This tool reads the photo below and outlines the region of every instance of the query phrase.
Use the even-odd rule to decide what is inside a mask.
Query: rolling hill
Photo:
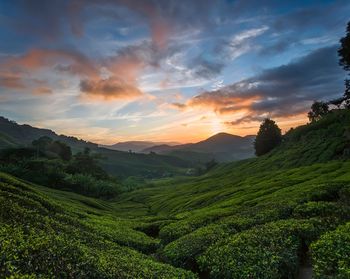
[[[166,154],[182,158],[191,157],[203,162],[212,159],[214,159],[220,162],[224,162],[235,161],[244,159],[254,157],[253,143],[255,136],[248,136],[242,137],[225,133],[219,133],[212,136],[205,140],[195,143],[171,146],[163,144],[144,149],[143,152],[146,153],[153,152],[161,154]]]
[[[174,142],[161,142],[141,141],[127,141],[125,142],[119,142],[115,144],[111,145],[101,145],[101,147],[102,147],[114,150],[123,151],[130,152],[128,151],[139,153],[145,153],[142,151],[153,146],[160,145],[164,145],[162,144],[169,146],[178,145],[178,143]]]
[[[55,140],[61,141],[71,146],[73,152],[83,151],[86,147],[90,148],[93,153],[101,154],[101,165],[108,173],[119,178],[124,179],[130,176],[139,176],[148,178],[161,177],[165,177],[174,175],[185,174],[188,169],[196,166],[197,164],[180,158],[168,155],[144,154],[139,154],[132,152],[125,152],[99,147],[97,144],[72,137],[63,135],[58,135],[53,130],[37,128],[26,124],[22,125],[0,116],[0,149],[24,146],[29,146],[33,140],[37,139],[43,136],[47,136]]]
[[[48,136],[54,140],[58,140],[70,145],[73,149],[77,149],[81,150],[87,147],[92,149],[97,148],[98,145],[91,142],[86,141],[73,137],[62,135],[57,135],[54,131],[47,129],[36,128],[26,124],[21,125],[17,123],[6,118],[0,116],[0,133],[2,136],[0,140],[3,144],[0,146],[5,147],[11,147],[15,145],[21,146],[29,145],[32,141],[37,139],[43,136]],[[3,138],[4,137],[11,140],[4,141]]]
[[[149,185],[134,191],[122,194],[114,200],[100,200],[28,183],[6,174],[0,174],[0,197],[2,206],[0,213],[0,252],[3,256],[0,266],[0,272],[6,276],[48,277],[103,278],[257,278],[262,279],[281,278],[303,278],[305,270],[313,273],[313,278],[347,278],[350,273],[350,159],[350,110],[332,112],[317,122],[295,128],[286,134],[281,145],[266,155],[237,162],[221,164],[205,175],[197,177],[178,177],[155,180]]]

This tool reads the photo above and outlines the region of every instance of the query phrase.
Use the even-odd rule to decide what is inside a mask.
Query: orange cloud
[[[50,88],[46,87],[37,87],[39,88],[35,88],[32,92],[37,95],[42,95],[51,94],[52,92],[52,90]]]
[[[25,86],[22,81],[20,76],[12,73],[4,72],[0,72],[0,87],[4,87],[12,89],[21,89],[25,88]]]
[[[90,60],[82,54],[78,52],[70,50],[61,50],[39,49],[32,49],[27,53],[19,57],[12,57],[8,59],[0,68],[8,68],[12,70],[18,71],[25,70],[36,70],[41,68],[50,67],[56,65],[58,70],[70,72],[70,73],[88,76],[90,77],[99,75],[99,72]]]
[[[90,97],[94,97],[101,98],[106,100],[113,99],[132,99],[141,96],[142,92],[136,87],[131,84],[129,84],[122,80],[115,77],[112,78],[96,80],[82,80],[80,84],[80,88],[83,93]]]
[[[121,54],[109,60],[107,67],[109,71],[113,73],[113,75],[118,75],[118,77],[122,78],[126,81],[132,83],[136,83],[136,80],[140,71],[143,69],[145,65],[141,58],[131,54]]]
[[[228,114],[235,113],[243,111],[249,111],[253,104],[261,100],[261,97],[257,95],[249,96],[237,96],[231,93],[229,94],[219,90],[219,91],[210,92],[206,92],[201,94],[194,97],[184,104],[182,103],[172,103],[173,107],[183,110],[189,107],[209,108],[217,113],[222,114]]]

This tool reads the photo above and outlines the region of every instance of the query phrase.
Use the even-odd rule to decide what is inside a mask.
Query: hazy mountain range
[[[143,150],[144,153],[154,152],[160,154],[172,155],[185,158],[191,156],[201,161],[209,159],[214,159],[221,162],[239,160],[254,156],[253,143],[255,136],[251,135],[243,137],[226,133],[218,133],[202,141],[195,143],[184,144],[171,146],[166,144],[157,145]]]
[[[171,156],[194,164],[207,162],[213,159],[220,162],[227,162],[249,158],[254,156],[253,144],[254,136],[247,136],[243,137],[226,133],[219,133],[197,143],[180,144],[176,142],[129,141],[121,142],[111,145],[100,145],[73,137],[64,135],[59,135],[51,130],[38,128],[25,124],[22,125],[3,117],[0,117],[0,148],[12,147],[20,145],[30,145],[32,141],[42,136],[48,136],[55,140],[59,140],[71,146],[75,150],[81,150],[86,147],[93,149],[97,149],[104,154],[108,153],[108,157],[119,158],[128,156],[118,151],[137,153],[142,153],[144,156],[150,153],[159,155],[157,158],[162,158],[160,155],[166,155],[167,159]],[[128,157],[128,162],[133,159]]]
[[[127,141],[123,142],[119,142],[115,144],[111,145],[101,145],[99,146],[115,150],[124,151],[129,151],[143,153],[149,153],[147,152],[142,152],[145,150],[154,146],[161,145],[165,145],[170,146],[179,145],[179,143],[177,142],[162,142],[142,141]]]

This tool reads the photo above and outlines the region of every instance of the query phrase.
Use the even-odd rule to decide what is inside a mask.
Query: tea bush
[[[350,223],[346,224],[338,227],[335,231],[327,232],[326,234],[322,235],[320,239],[311,245],[314,274],[315,278],[325,279],[328,278],[337,278],[341,279],[350,278]]]

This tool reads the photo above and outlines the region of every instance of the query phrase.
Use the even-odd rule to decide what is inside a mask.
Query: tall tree
[[[348,71],[350,76],[350,20],[347,25],[346,34],[344,37],[340,39],[341,46],[338,50],[338,54],[340,58],[339,60],[339,64],[343,67],[345,71]],[[347,108],[350,108],[350,79],[346,79],[345,82],[345,88],[344,97],[345,103]]]
[[[263,155],[269,152],[281,143],[282,139],[281,129],[278,126],[274,121],[268,118],[264,120],[260,126],[258,133],[254,142],[255,152],[256,155],[259,156]]]
[[[308,113],[308,117],[311,123],[319,120],[320,119],[329,112],[329,106],[327,103],[320,101],[316,101],[312,104],[311,109],[312,110]]]

